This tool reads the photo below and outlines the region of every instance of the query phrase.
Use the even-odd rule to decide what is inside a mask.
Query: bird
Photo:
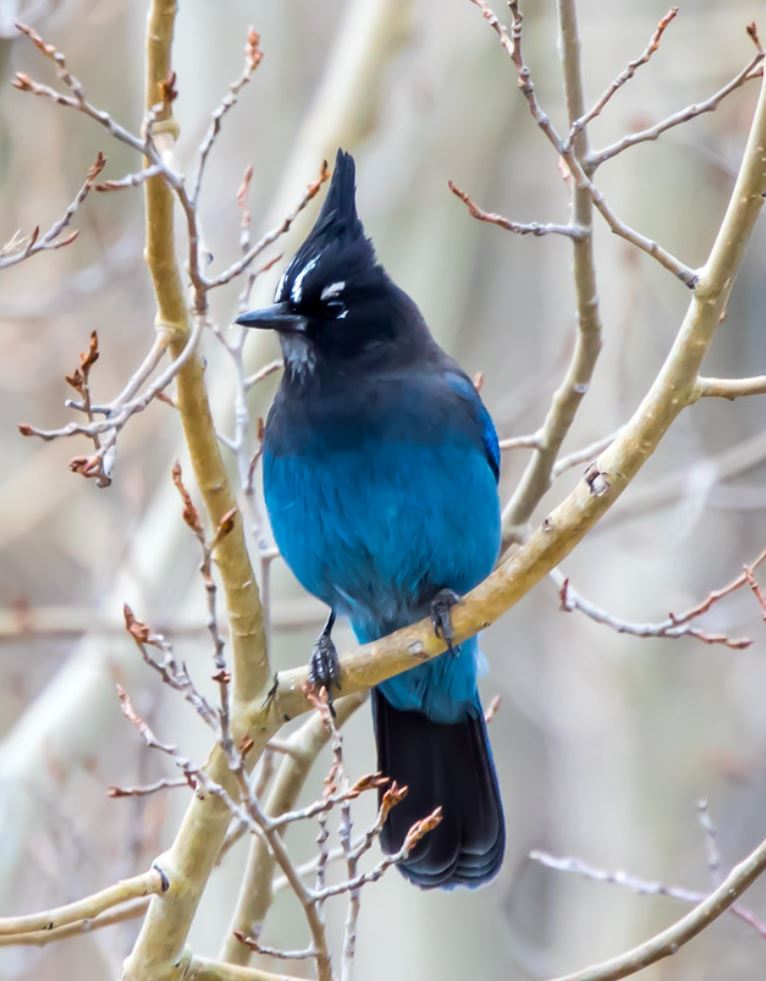
[[[265,503],[278,550],[300,583],[329,608],[328,620],[311,652],[310,678],[332,694],[341,682],[338,655],[331,634],[337,616],[347,618],[359,642],[370,642],[428,615],[449,649],[374,687],[372,705],[379,771],[409,793],[389,814],[380,836],[384,853],[398,852],[412,824],[441,806],[443,820],[397,865],[406,878],[421,888],[477,887],[493,878],[501,866],[505,845],[504,813],[477,683],[480,655],[475,636],[453,646],[450,607],[491,572],[500,549],[499,448],[495,427],[470,377],[436,343],[414,301],[395,284],[383,268],[357,214],[355,164],[352,155],[338,149],[332,180],[315,225],[282,273],[272,305],[239,315],[236,324],[277,331],[285,368],[265,425],[262,459]]]

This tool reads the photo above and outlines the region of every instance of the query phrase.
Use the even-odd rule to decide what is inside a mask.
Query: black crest
[[[357,214],[355,196],[355,164],[351,155],[340,149],[337,153],[335,167],[327,195],[314,227],[287,267],[276,290],[275,301],[280,302],[286,301],[296,308],[310,307],[318,301],[324,289],[340,283],[359,288],[368,278],[379,279],[382,270],[377,264],[374,248],[365,235],[363,226]]]

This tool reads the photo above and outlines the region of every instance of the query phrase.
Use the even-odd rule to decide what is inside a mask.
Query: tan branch
[[[44,930],[51,931],[75,922],[94,918],[103,912],[130,900],[151,895],[160,895],[166,892],[169,887],[167,876],[159,868],[154,867],[145,873],[122,881],[99,892],[67,905],[35,914],[0,919],[0,937],[26,933],[33,933]]]
[[[299,979],[281,972],[277,974],[253,968],[237,966],[201,957],[192,957],[189,962],[183,965],[183,981],[301,981]]]
[[[619,428],[617,431],[599,439],[584,447],[558,459],[553,467],[553,478],[557,477],[567,470],[583,464],[588,464],[594,461],[597,456],[612,443],[619,433]]]
[[[0,946],[43,946],[89,933],[143,916],[148,908],[149,899],[140,899],[128,903],[115,909],[100,914],[92,918],[82,919],[59,927],[9,935],[0,937]]]
[[[581,971],[559,977],[554,981],[613,981],[633,975],[662,959],[675,953],[733,906],[736,901],[766,870],[766,841],[764,841],[742,862],[733,869],[720,886],[685,916],[670,927],[638,946],[608,961],[593,965]]]
[[[692,400],[707,397],[723,398],[731,400],[741,397],[766,394],[766,375],[740,379],[730,378],[699,377],[692,393]]]

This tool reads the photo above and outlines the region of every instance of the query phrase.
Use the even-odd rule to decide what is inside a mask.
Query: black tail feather
[[[475,716],[454,724],[433,723],[423,713],[397,710],[376,688],[373,693],[373,709],[378,755],[378,769],[400,785],[408,785],[408,796],[391,811],[381,836],[383,850],[390,854],[400,849],[409,827],[441,805],[444,819],[433,831],[426,835],[399,867],[404,876],[423,888],[465,886],[474,888],[494,877],[502,862],[505,840],[502,805],[483,715],[478,704]]]

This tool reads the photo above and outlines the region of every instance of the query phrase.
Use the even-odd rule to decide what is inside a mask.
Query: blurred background
[[[68,420],[65,380],[95,328],[103,351],[92,378],[98,400],[113,396],[153,340],[154,304],[142,260],[142,191],[91,196],[75,218],[79,241],[0,273],[0,913],[8,915],[64,903],[141,870],[171,841],[189,792],[182,789],[143,799],[108,799],[107,785],[143,783],[170,772],[165,760],[148,753],[118,710],[113,681],[120,680],[161,737],[203,760],[210,738],[193,712],[158,683],[122,631],[121,602],[167,634],[197,677],[209,675],[203,587],[196,574],[196,544],[183,526],[168,472],[183,450],[174,410],[156,402],[123,432],[114,484],[107,490],[68,472],[67,461],[87,444],[23,440],[15,423],[57,426]],[[239,227],[235,193],[248,162],[255,166],[251,196],[255,231],[272,227],[339,143],[357,156],[360,213],[390,274],[416,299],[438,339],[471,372],[484,372],[483,395],[503,437],[537,429],[572,348],[575,326],[569,240],[520,238],[475,221],[446,188],[451,178],[486,208],[520,221],[566,221],[569,196],[553,155],[517,94],[514,71],[479,12],[465,0],[433,3],[359,1],[183,0],[176,35],[180,166],[190,166],[212,111],[239,72],[248,24],[260,31],[265,58],[213,150],[201,206],[206,243],[216,270],[237,256]],[[754,638],[749,650],[620,635],[560,607],[555,586],[546,580],[484,635],[484,697],[503,697],[491,734],[506,806],[509,848],[502,876],[478,893],[421,894],[394,872],[363,892],[357,971],[362,979],[534,979],[574,970],[637,943],[684,912],[679,904],[542,868],[527,857],[533,847],[694,889],[708,888],[704,837],[697,823],[697,800],[708,798],[726,868],[754,847],[766,832],[766,630],[752,596],[744,589],[715,606],[701,622],[707,630]],[[620,618],[652,622],[684,609],[731,579],[766,545],[766,408],[763,399],[701,403],[684,413],[632,487],[563,567],[576,589]],[[51,67],[11,29],[14,17],[29,19],[64,51],[92,100],[135,129],[141,120],[145,2],[83,0],[0,4],[0,240],[53,222],[73,196],[98,149],[107,153],[109,179],[137,169],[138,161],[90,121],[9,88],[17,69],[52,83]],[[719,109],[603,165],[598,183],[619,215],[693,266],[705,260],[732,185],[756,96],[753,84],[732,94]],[[596,244],[605,350],[564,451],[611,433],[631,414],[664,358],[689,298],[680,283],[596,222]],[[743,25],[764,12],[758,0],[694,0],[669,29],[660,51],[590,128],[596,148],[712,93],[753,56]],[[579,9],[587,99],[590,103],[644,46],[666,8],[664,0],[580,0]],[[710,375],[762,373],[766,364],[764,226],[761,222],[705,370]],[[0,950],[0,979],[115,978],[138,926],[129,923],[46,948]],[[677,956],[645,972],[646,979],[753,981],[766,975],[765,940],[740,922],[725,916]],[[274,572],[273,657],[276,667],[304,663],[323,614],[277,562]],[[531,0],[525,6],[526,52],[542,104],[565,127],[553,2]],[[228,924],[247,852],[240,844],[213,875],[190,939],[196,952],[214,956]],[[217,425],[232,431],[230,367],[212,336],[204,342]],[[283,893],[268,918],[264,942],[301,947],[306,930],[291,898]],[[348,767],[357,776],[375,765],[367,707],[345,729]],[[506,499],[529,455],[520,449],[505,455],[502,487]],[[559,479],[538,510],[540,518],[581,477],[577,468]],[[314,855],[313,828],[289,832],[296,860]],[[215,315],[225,326],[236,310],[237,287],[216,296]],[[330,936],[341,937],[345,901],[329,905]],[[766,919],[766,882],[748,892],[747,903]],[[252,413],[263,412],[274,389],[269,381],[254,391]],[[304,800],[317,796],[327,764],[322,758]],[[265,345],[248,353],[253,366],[275,355]],[[371,799],[358,805],[359,828],[374,814]],[[290,253],[306,223],[275,250]]]

